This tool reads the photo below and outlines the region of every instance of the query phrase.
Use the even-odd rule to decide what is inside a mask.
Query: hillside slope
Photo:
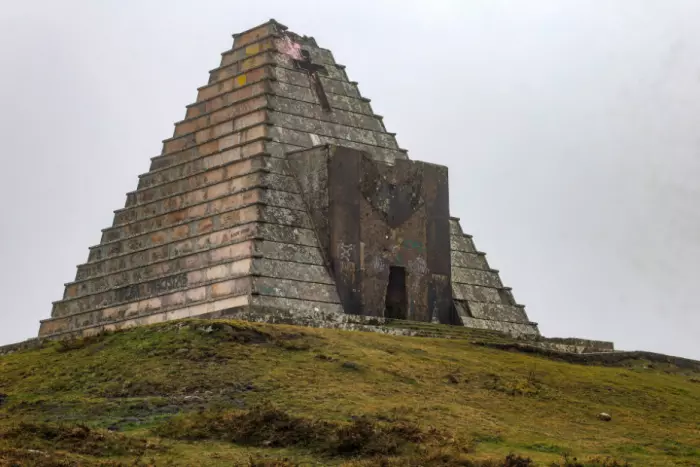
[[[582,365],[478,345],[468,332],[459,338],[402,337],[370,333],[221,321],[190,320],[140,328],[84,340],[45,344],[43,348],[0,356],[0,465],[514,465],[638,465],[643,466],[700,465],[700,375],[689,370],[632,359],[615,366]],[[613,415],[610,422],[597,419],[601,411]]]

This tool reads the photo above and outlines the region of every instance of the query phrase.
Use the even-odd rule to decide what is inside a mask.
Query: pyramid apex
[[[276,26],[280,31],[284,31],[289,30],[287,26],[279,22],[273,18],[271,18],[267,21],[262,23],[243,31],[236,33],[231,35],[235,38],[242,35],[259,28],[272,24]]]

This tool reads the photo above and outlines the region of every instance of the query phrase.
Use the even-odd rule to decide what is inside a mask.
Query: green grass
[[[494,337],[469,331],[450,339],[435,337],[400,337],[370,333],[218,321],[191,320],[140,328],[83,340],[50,343],[41,348],[0,357],[0,439],[0,465],[245,465],[304,465],[389,466],[432,465],[497,466],[560,465],[700,465],[700,375],[668,366],[651,366],[642,361],[628,361],[617,367],[572,364],[529,354],[499,350],[474,344]],[[611,413],[612,422],[599,421],[599,412]]]

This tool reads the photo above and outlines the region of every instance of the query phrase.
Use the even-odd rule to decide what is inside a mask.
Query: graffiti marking
[[[350,261],[354,250],[354,244],[345,244],[341,242],[338,245],[338,257],[343,261]]]

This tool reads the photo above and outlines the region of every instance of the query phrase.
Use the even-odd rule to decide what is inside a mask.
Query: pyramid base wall
[[[84,338],[146,325],[150,325],[189,318],[217,320],[222,319],[232,319],[252,322],[371,332],[393,335],[452,338],[491,339],[495,336],[515,341],[517,345],[521,345],[546,351],[573,354],[604,353],[614,352],[613,343],[580,339],[542,338],[534,324],[512,323],[470,318],[461,326],[439,325],[414,321],[407,321],[378,317],[347,314],[333,307],[304,306],[302,302],[295,305],[280,301],[278,297],[246,295],[178,310],[159,312],[149,315],[136,317],[50,334],[23,343],[0,347],[0,355],[40,346],[44,341]]]
[[[535,337],[540,335],[539,331],[535,323],[530,323],[510,322],[476,318],[470,317],[461,317],[465,327],[476,329],[480,329],[500,332],[506,334],[516,337]]]

